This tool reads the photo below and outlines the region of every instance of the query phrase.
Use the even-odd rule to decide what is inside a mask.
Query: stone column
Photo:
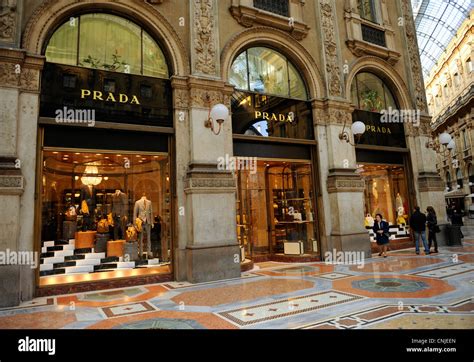
[[[0,23],[2,30],[0,34],[0,206],[0,252],[12,255],[26,252],[30,253],[34,251],[34,216],[35,202],[37,119],[39,107],[39,87],[40,71],[43,65],[43,58],[31,56],[19,49],[21,2],[9,0],[2,2],[0,8]],[[24,265],[28,260],[12,262],[9,258],[0,268],[0,307],[13,306],[33,297],[35,280],[35,270],[29,265]]]
[[[192,0],[190,4],[191,8],[191,52],[192,74],[187,83],[190,97],[189,106],[189,162],[185,181],[187,238],[186,251],[186,270],[187,280],[193,283],[240,277],[240,249],[237,241],[236,228],[235,194],[236,190],[235,179],[229,170],[219,170],[217,166],[219,158],[233,155],[231,119],[225,120],[219,134],[215,135],[211,130],[204,125],[209,115],[209,109],[216,104],[223,103],[230,109],[230,99],[233,89],[220,80],[220,66],[217,19],[217,0]],[[214,121],[215,131],[219,128]]]
[[[323,50],[321,56],[325,77],[327,102],[313,102],[313,112],[315,119],[315,132],[317,139],[319,151],[321,185],[325,223],[325,236],[322,241],[322,253],[335,249],[339,251],[361,251],[365,253],[366,257],[370,257],[370,242],[368,234],[364,228],[364,201],[363,197],[364,183],[356,172],[356,161],[355,148],[347,142],[340,140],[339,136],[345,125],[349,135],[352,122],[352,109],[346,99],[344,92],[340,44],[340,37],[337,31],[336,4],[335,0],[319,0],[316,9],[316,17],[320,19],[320,33]],[[357,6],[352,2],[348,2],[345,7]]]
[[[348,104],[333,101],[325,103],[325,110],[316,109],[316,131],[320,157],[322,194],[326,231],[325,229],[326,241],[322,246],[322,253],[335,249],[339,251],[361,251],[367,257],[371,256],[371,246],[368,234],[364,227],[364,195],[365,183],[356,172],[356,159],[354,146],[340,140],[339,136],[344,128],[344,122],[347,122],[345,131],[349,131],[352,123],[352,113]]]

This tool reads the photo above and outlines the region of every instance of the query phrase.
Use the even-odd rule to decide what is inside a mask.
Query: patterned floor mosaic
[[[241,278],[197,284],[186,282],[168,282],[159,284],[35,299],[14,308],[0,309],[0,329],[44,329],[276,329],[392,329],[449,328],[474,329],[474,240],[469,240],[461,247],[441,247],[440,253],[427,256],[415,254],[413,249],[390,252],[386,259],[375,256],[364,261],[364,265],[328,265],[324,263],[292,263],[271,262],[257,263],[253,270],[243,273]]]

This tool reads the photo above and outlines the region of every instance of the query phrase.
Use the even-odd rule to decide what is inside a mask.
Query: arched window
[[[351,96],[353,104],[360,110],[380,113],[383,110],[388,110],[389,108],[398,109],[398,106],[393,95],[390,90],[386,85],[379,77],[372,73],[366,72],[362,72],[357,74],[351,86]]]
[[[237,56],[232,65],[229,80],[237,89],[247,91],[288,98],[307,100],[308,96],[305,85],[301,76],[297,70],[288,60],[285,56],[271,49],[263,47],[257,47],[248,49]]]
[[[102,13],[93,13],[71,18],[57,29],[49,40],[45,54],[48,62],[126,73],[162,78],[169,78],[169,71],[165,57],[161,49],[148,33],[144,31],[141,27],[126,19],[118,16]]]

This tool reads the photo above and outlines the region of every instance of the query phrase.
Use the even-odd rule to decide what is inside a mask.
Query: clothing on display
[[[135,223],[138,218],[141,222],[141,232],[139,232],[139,238],[140,256],[145,251],[150,254],[151,250],[151,231],[153,220],[152,216],[153,214],[152,206],[152,202],[146,198],[145,194],[141,199],[135,202],[133,217],[135,221]],[[144,247],[143,242],[144,232],[146,235],[146,247]]]

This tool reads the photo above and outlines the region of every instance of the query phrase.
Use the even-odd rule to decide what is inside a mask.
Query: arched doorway
[[[409,216],[413,205],[412,190],[408,152],[404,129],[404,122],[416,121],[417,114],[408,114],[400,111],[400,103],[389,85],[377,74],[363,70],[355,75],[351,85],[351,101],[355,109],[352,115],[353,121],[361,121],[366,125],[366,130],[356,146],[356,158],[358,166],[358,172],[365,182],[365,226],[371,237],[371,241],[375,242],[372,230],[372,221],[376,214],[381,214],[390,224],[391,240],[401,239],[409,236],[409,231],[407,227]]]
[[[236,207],[237,211],[237,236],[242,249],[242,257],[250,258],[255,261],[272,260],[300,261],[320,259],[319,236],[315,203],[315,171],[317,167],[314,155],[315,140],[312,119],[312,109],[305,82],[297,68],[285,55],[269,47],[259,46],[245,49],[234,58],[229,73],[229,81],[236,89],[232,98],[232,123],[234,139],[235,171],[238,188]]]
[[[144,282],[139,278],[162,277],[169,279],[172,273],[171,254],[173,215],[172,194],[175,182],[171,179],[173,119],[172,99],[169,62],[160,44],[141,26],[128,18],[109,13],[81,13],[76,16],[69,17],[55,29],[44,46],[46,61],[42,76],[39,128],[41,143],[40,159],[41,195],[38,202],[41,224],[39,231],[42,263],[38,278],[38,286],[45,289],[58,284],[91,282],[90,288],[100,287],[109,280],[133,277],[137,284]],[[166,230],[166,248],[153,248],[153,230],[158,230],[156,219],[160,221],[159,230]]]

